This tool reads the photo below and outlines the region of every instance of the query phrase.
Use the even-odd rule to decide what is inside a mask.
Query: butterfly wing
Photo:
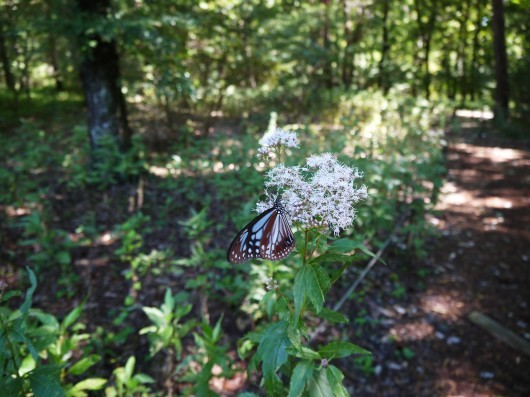
[[[260,250],[260,244],[264,231],[273,219],[270,218],[276,214],[276,210],[274,207],[265,211],[259,215],[240,231],[231,244],[228,251],[227,258],[229,262],[236,264],[242,263],[250,259],[262,257]]]
[[[274,207],[274,213],[269,222],[266,223],[260,243],[260,256],[265,259],[274,260],[279,260],[288,256],[294,248],[295,244],[295,239],[288,221],[282,207]]]

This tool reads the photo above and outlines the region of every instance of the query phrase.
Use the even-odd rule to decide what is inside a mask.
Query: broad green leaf
[[[22,376],[23,376],[27,373],[34,370],[36,367],[36,362],[33,356],[30,354],[25,357],[22,361],[19,368],[18,369],[18,373]]]
[[[324,295],[329,291],[331,284],[329,276],[325,270],[320,266],[315,266],[315,270],[317,277],[319,283],[320,289]],[[320,308],[317,313],[322,309],[321,305]]]
[[[284,321],[280,321],[270,325],[267,329],[264,330],[255,356],[258,361],[262,361],[262,370],[269,395],[279,381],[276,372],[287,360],[288,356],[287,349],[291,346],[287,335],[288,323]]]
[[[332,365],[330,365],[325,369],[327,378],[332,390],[335,397],[349,397],[349,394],[342,384],[344,377],[343,373],[336,367]]]
[[[134,377],[133,378],[142,384],[154,383],[155,382],[153,378],[145,374],[141,373],[134,375]]]
[[[257,394],[249,392],[245,392],[238,394],[237,397],[260,397]]]
[[[167,287],[164,299],[164,312],[168,313],[172,311],[174,307],[175,303],[175,301],[171,292],[171,289]]]
[[[358,244],[362,244],[360,242],[347,238],[343,238],[337,240],[332,243],[329,249],[330,252],[342,253],[342,254],[353,251],[354,250],[358,248]]]
[[[35,397],[62,397],[66,395],[60,383],[59,376],[61,366],[51,365],[49,366],[42,366],[29,373],[28,374],[28,378]]]
[[[124,373],[125,379],[126,381],[132,378],[134,372],[135,362],[135,356],[131,356],[127,361],[125,366],[124,369]]]
[[[89,378],[79,382],[74,385],[73,389],[77,391],[86,390],[99,390],[103,388],[107,382],[107,380],[103,378]]]
[[[0,379],[0,390],[7,396],[22,396],[23,386],[23,378],[3,376]]]
[[[62,330],[65,330],[71,326],[72,326],[82,313],[83,309],[84,309],[84,305],[80,305],[76,307],[63,319],[61,326]]]
[[[336,358],[341,358],[346,357],[353,354],[364,355],[370,355],[370,352],[352,343],[344,341],[333,341],[318,350],[322,357],[329,359]]]
[[[288,397],[297,397],[301,395],[304,389],[309,378],[311,378],[313,370],[313,364],[310,360],[305,360],[298,363],[294,369],[291,379],[289,393]]]
[[[83,358],[77,362],[71,367],[69,368],[68,372],[73,375],[79,375],[83,373],[89,368],[99,361],[100,361],[101,357],[98,355],[92,355]]]
[[[301,268],[297,274],[295,280],[294,287],[295,317],[298,318],[305,301],[307,297],[314,306],[316,312],[318,313],[322,308],[324,300],[324,292],[323,288],[329,287],[329,276],[326,281],[327,274],[324,276],[321,271],[316,272],[314,267],[310,265],[306,265]]]
[[[60,326],[60,325],[55,316],[52,315],[41,311],[40,310],[30,309],[29,314],[29,316],[37,318],[41,323],[49,327],[45,328],[50,331],[54,330],[58,333]]]
[[[338,312],[324,307],[319,313],[319,316],[324,319],[331,323],[349,323],[349,319],[341,313]]]
[[[142,309],[151,321],[153,323],[157,326],[161,326],[165,324],[165,319],[164,313],[157,308],[155,307],[143,307]]]
[[[333,393],[332,389],[327,378],[325,370],[323,368],[319,370],[313,371],[312,377],[309,379],[307,387],[310,397],[335,397]]]
[[[343,264],[350,264],[359,260],[353,255],[345,255],[335,252],[328,252],[322,255],[313,257],[309,262],[311,264],[336,263]]]

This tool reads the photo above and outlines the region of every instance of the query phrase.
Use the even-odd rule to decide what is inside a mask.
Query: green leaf
[[[145,374],[141,373],[134,375],[133,379],[134,378],[137,381],[142,384],[146,384],[153,383],[155,382],[153,378]]]
[[[343,253],[350,252],[356,250],[360,250],[367,255],[373,258],[377,258],[376,254],[371,251],[361,242],[348,239],[344,238],[345,239],[340,239],[335,241],[330,247],[330,251],[339,253]],[[382,263],[386,265],[384,261],[379,258],[378,260],[382,262]]]
[[[326,375],[334,396],[337,397],[349,397],[349,394],[342,384],[344,376],[340,370],[336,367],[330,364],[326,369]]]
[[[35,397],[62,397],[66,395],[60,383],[59,374],[62,367],[55,365],[50,365],[46,366],[42,366],[28,373],[30,384]]]
[[[297,397],[301,395],[307,383],[309,378],[311,378],[313,371],[313,364],[310,360],[305,360],[298,363],[294,369],[291,379],[289,393],[288,397]]]
[[[134,372],[135,362],[135,356],[131,356],[127,361],[125,366],[124,369],[124,377],[125,381],[127,381],[132,378]]]
[[[335,263],[346,264],[350,264],[360,260],[353,255],[344,255],[339,253],[333,252],[328,252],[322,255],[313,257],[309,262],[311,264]]]
[[[346,357],[353,354],[362,355],[371,355],[370,352],[352,343],[343,341],[333,341],[318,350],[321,356],[327,359],[337,358],[341,358]]]
[[[13,291],[9,291],[4,294],[5,295],[0,296],[0,303],[1,303],[10,299],[16,296],[20,296],[21,294],[21,292],[17,290]]]
[[[64,331],[65,330],[75,323],[75,322],[79,317],[84,309],[84,305],[80,305],[76,307],[64,318],[61,325],[61,329]]]
[[[289,351],[291,355],[304,359],[315,360],[319,360],[322,358],[320,354],[309,348],[304,346],[300,347],[302,348],[296,349],[290,349]]]
[[[309,379],[307,388],[309,392],[309,397],[335,397],[332,389],[327,378],[325,370],[323,368],[313,372],[312,377]]]
[[[7,396],[23,396],[24,394],[22,393],[23,389],[23,379],[16,377],[14,378],[6,376],[2,376],[0,379],[0,390]]]
[[[262,369],[265,380],[265,383],[269,394],[273,394],[271,392],[276,386],[280,382],[275,372],[287,361],[288,355],[287,349],[291,346],[287,335],[288,323],[284,321],[280,321],[270,325],[267,329],[264,330],[259,344],[255,358],[259,361],[262,361]]]
[[[29,276],[30,282],[30,286],[26,292],[26,296],[24,302],[20,308],[20,312],[24,315],[26,315],[27,314],[32,303],[32,298],[35,290],[37,286],[37,282],[35,274],[29,267],[26,267]]]
[[[326,276],[319,271],[315,271],[314,267],[310,265],[304,265],[298,272],[295,278],[294,289],[295,317],[298,318],[305,301],[307,297],[312,303],[317,314],[322,309],[324,298],[324,293],[323,288],[329,288],[329,276],[326,283]]]
[[[168,288],[166,290],[164,301],[164,306],[166,306],[162,309],[166,309],[164,311],[170,312],[173,310],[175,303],[175,301],[172,295],[171,290],[172,289]]]
[[[107,382],[107,380],[103,378],[89,378],[79,382],[74,385],[73,389],[77,391],[88,390],[99,390],[103,388]]]
[[[324,307],[319,313],[319,316],[324,319],[331,323],[342,323],[346,324],[349,323],[349,319],[341,313],[338,312]]]
[[[325,270],[320,266],[315,266],[315,270],[319,284],[321,290],[323,295],[324,295],[329,291],[331,284],[329,276]],[[320,309],[316,312],[319,313],[322,308],[320,305]]]
[[[77,362],[69,368],[68,372],[73,375],[79,375],[83,373],[89,368],[99,361],[100,361],[101,357],[98,355],[90,355],[90,356],[83,358]]]

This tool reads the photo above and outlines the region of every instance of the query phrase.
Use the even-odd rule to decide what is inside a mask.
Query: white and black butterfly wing
[[[260,242],[263,235],[263,230],[275,212],[273,207],[259,215],[239,232],[232,242],[229,248],[227,258],[229,262],[236,264],[242,263],[248,260],[261,257],[260,250]]]
[[[279,260],[288,256],[294,248],[295,243],[295,239],[286,216],[285,210],[278,201],[273,207],[265,211],[257,217],[238,233],[238,234],[231,244],[227,256],[230,262],[236,264],[241,263],[254,258],[261,258],[273,260]]]
[[[294,248],[295,239],[285,214],[283,208],[279,207],[280,208],[275,208],[274,221],[268,222],[263,232],[263,235],[260,242],[260,254],[262,258],[272,260],[280,260],[288,256]]]

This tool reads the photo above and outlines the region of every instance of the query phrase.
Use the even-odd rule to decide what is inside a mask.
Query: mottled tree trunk
[[[508,69],[505,36],[505,30],[504,15],[503,0],[493,0],[493,16],[492,20],[494,45],[495,69],[496,84],[495,93],[495,107],[494,112],[496,120],[501,122],[507,120],[509,116],[508,106],[509,102]]]
[[[120,127],[123,132],[122,146],[128,146],[130,138],[130,131],[128,126],[125,100],[120,87],[119,57],[114,40],[106,41],[97,33],[88,37],[83,37],[81,45],[83,51],[80,71],[88,112],[89,137],[92,148],[97,148],[103,141],[109,137],[113,138],[119,145]],[[91,21],[104,18],[110,8],[110,0],[78,0],[79,10],[85,14],[86,20]],[[93,45],[88,45],[88,40],[92,41]]]

